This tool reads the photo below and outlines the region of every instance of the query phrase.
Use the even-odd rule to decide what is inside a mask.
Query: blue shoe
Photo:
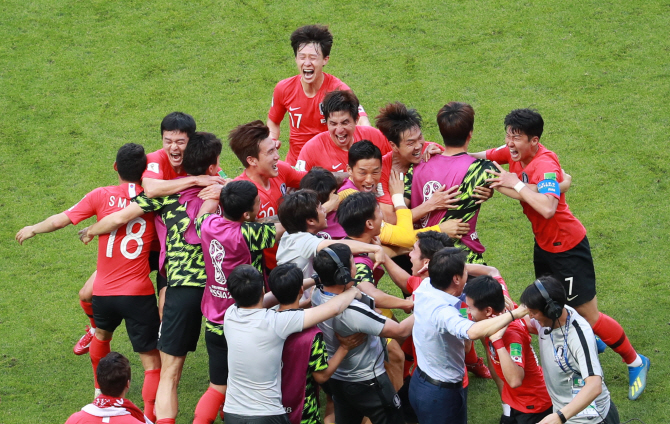
[[[639,355],[643,363],[637,367],[628,367],[629,377],[629,391],[628,398],[631,400],[635,400],[642,394],[646,387],[647,379],[647,375],[650,368],[650,360],[646,357],[640,354]]]
[[[598,354],[602,354],[607,348],[607,345],[603,342],[601,338],[597,336],[595,336],[597,347]]]

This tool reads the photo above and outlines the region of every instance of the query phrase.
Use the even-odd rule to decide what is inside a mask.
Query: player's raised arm
[[[18,243],[21,244],[26,240],[33,237],[37,234],[52,232],[61,229],[68,225],[72,224],[72,222],[68,216],[64,212],[52,216],[34,225],[24,227],[16,234],[15,238]]]
[[[468,156],[469,155],[477,159],[486,159],[486,151],[481,151],[479,152],[468,152]]]
[[[303,329],[309,328],[321,322],[325,321],[338,315],[344,311],[351,303],[355,299],[361,299],[361,292],[355,287],[350,287],[350,288],[321,305],[305,310],[303,325]]]
[[[87,244],[96,236],[110,233],[133,219],[141,216],[145,213],[138,204],[134,202],[130,202],[126,208],[109,215],[92,225],[78,232],[80,239],[84,244]]]
[[[215,184],[224,185],[226,182],[224,178],[217,176],[200,175],[170,180],[164,180],[149,178],[144,178],[142,181],[142,185],[147,196],[149,198],[163,197],[178,193],[188,188],[196,186],[206,187]]]

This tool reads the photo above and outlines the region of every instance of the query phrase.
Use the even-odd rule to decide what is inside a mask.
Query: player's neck
[[[334,284],[336,285],[326,286],[323,287],[323,291],[334,294],[340,294],[344,292],[346,286]]]
[[[315,78],[313,82],[307,84],[301,76],[301,83],[303,91],[306,97],[313,98],[317,94],[321,87],[323,83],[325,78],[323,73],[321,73],[319,78]]]
[[[397,171],[405,173],[407,172],[412,164],[411,162],[407,161],[400,156],[400,155],[395,152],[394,152],[392,156],[392,168]]]
[[[553,327],[554,328],[564,327],[566,324],[568,316],[568,312],[567,309],[563,308],[562,314],[559,318],[555,323]]]
[[[270,189],[270,177],[260,174],[254,167],[246,168],[246,174],[249,179],[263,187],[266,191]]]
[[[123,180],[119,175],[118,179],[119,181],[119,185],[128,184],[133,184],[140,185],[140,182],[136,182]]]
[[[278,311],[292,310],[299,309],[300,309],[299,303],[300,297],[293,302],[294,303],[288,304],[280,304]]]
[[[441,155],[448,156],[453,156],[464,153],[467,153],[468,149],[467,142],[464,146],[458,147],[454,147],[446,146],[444,151]]]
[[[372,244],[373,239],[375,238],[368,233],[366,231],[359,236],[357,237],[353,237],[349,236],[347,237],[353,240],[368,244]]]
[[[245,307],[238,307],[241,309],[263,309],[263,302],[264,296],[262,296],[260,300],[257,304],[251,306]]]

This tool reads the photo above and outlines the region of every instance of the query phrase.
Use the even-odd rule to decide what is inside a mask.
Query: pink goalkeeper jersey
[[[227,286],[227,277],[238,265],[251,264],[251,255],[246,241],[243,235],[240,222],[231,221],[216,214],[206,216],[200,227],[201,243],[204,257],[207,276],[207,281],[201,304],[201,309],[204,316],[210,321],[221,325],[226,311],[234,302]]]

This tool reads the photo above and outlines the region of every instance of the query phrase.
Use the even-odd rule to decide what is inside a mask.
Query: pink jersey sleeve
[[[281,123],[285,115],[286,111],[285,105],[283,103],[284,91],[285,87],[284,85],[284,81],[280,81],[276,86],[274,90],[272,98],[271,107],[268,113],[268,118],[272,121],[277,124]]]
[[[499,164],[506,164],[510,162],[511,158],[509,151],[505,144],[495,149],[490,149],[486,151],[486,159],[491,161],[495,161]]]
[[[97,210],[95,206],[98,202],[100,189],[96,189],[89,193],[76,204],[64,212],[70,219],[74,225],[97,214]]]
[[[307,172],[301,171],[296,170],[287,163],[279,160],[278,165],[277,163],[280,176],[285,182],[287,187],[299,188],[301,179],[305,176]]]

